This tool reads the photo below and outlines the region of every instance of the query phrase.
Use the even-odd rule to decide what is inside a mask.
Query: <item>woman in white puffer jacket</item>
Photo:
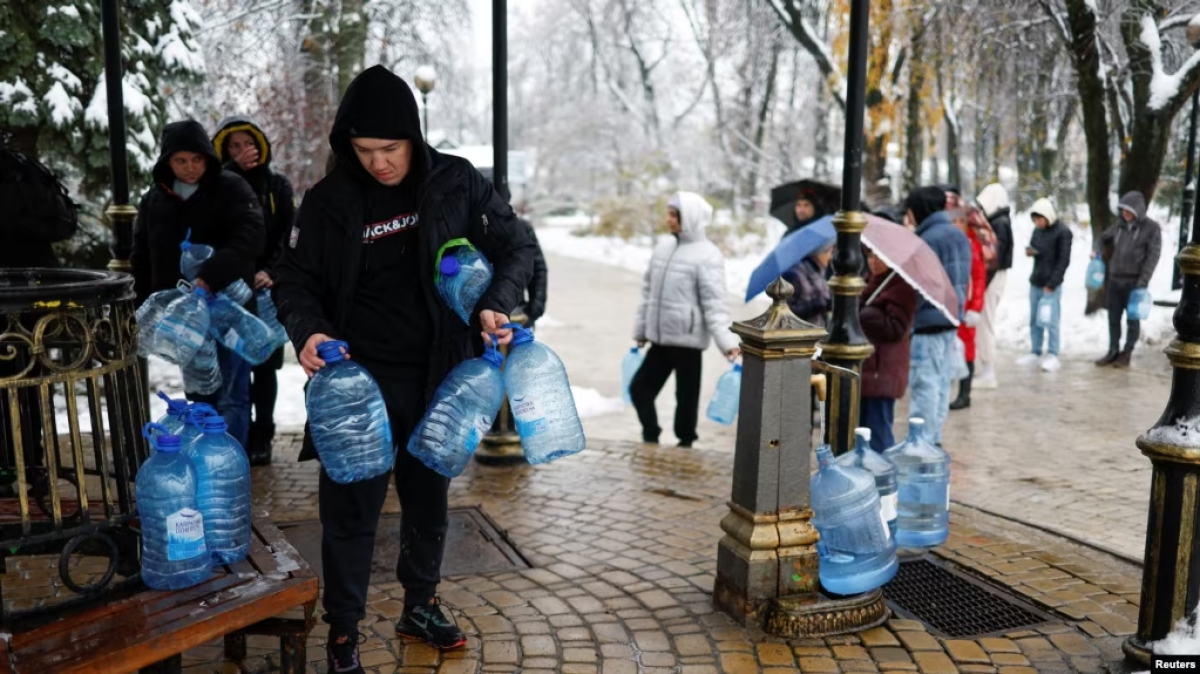
[[[648,342],[652,345],[630,388],[630,394],[642,425],[644,443],[658,444],[660,432],[654,401],[671,373],[676,375],[676,409],[674,429],[680,447],[690,447],[695,443],[700,393],[702,353],[714,338],[723,353],[732,361],[739,355],[739,340],[732,332],[725,277],[725,260],[718,248],[706,238],[705,232],[714,210],[699,194],[678,191],[668,202],[668,223],[672,237],[661,242],[656,248],[644,277],[642,299],[637,312],[633,337],[641,347]]]

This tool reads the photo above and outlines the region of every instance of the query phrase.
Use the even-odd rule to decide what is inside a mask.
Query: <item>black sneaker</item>
[[[462,630],[448,619],[439,602],[434,598],[426,604],[406,606],[400,619],[396,624],[395,629],[398,636],[408,639],[422,641],[438,649],[447,650],[464,646],[467,640]]]
[[[365,674],[359,659],[359,645],[367,639],[355,629],[351,631],[331,630],[327,644],[328,671],[332,674]]]

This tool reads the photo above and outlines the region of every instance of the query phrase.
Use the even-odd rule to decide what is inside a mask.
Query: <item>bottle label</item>
[[[890,495],[881,497],[881,514],[885,523],[893,521],[897,518],[898,510],[898,493],[894,493]]]
[[[890,529],[888,525],[888,519],[885,517],[882,506],[882,501],[881,503],[881,507],[878,512],[881,520],[882,528],[884,534],[885,540],[890,540],[891,534]]]
[[[535,403],[531,400],[514,400],[512,410],[517,431],[522,438],[535,437],[549,431],[549,423],[543,416],[539,416],[539,412]]]
[[[946,508],[948,512],[951,504],[950,495],[950,486],[948,482],[946,485]]]
[[[237,332],[235,328],[230,328],[223,337],[223,343],[226,348],[235,352],[236,353],[241,353],[243,341]]]
[[[194,509],[184,508],[166,517],[167,539],[167,555],[169,561],[177,561],[191,559],[207,552],[205,542],[203,520],[202,514]]]

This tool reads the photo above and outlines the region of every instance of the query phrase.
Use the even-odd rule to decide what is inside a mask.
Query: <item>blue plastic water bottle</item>
[[[192,360],[181,366],[181,374],[185,393],[205,395],[213,394],[219,390],[223,382],[223,378],[219,366],[216,343],[212,337],[208,336]]]
[[[1036,323],[1039,328],[1051,328],[1054,324],[1057,312],[1054,300],[1052,296],[1046,295],[1039,300],[1037,306]]]
[[[707,408],[707,415],[709,419],[726,426],[733,424],[739,408],[742,373],[742,368],[741,364],[735,364],[731,370],[723,374],[719,380],[716,391]]]
[[[346,342],[334,340],[320,344],[317,348],[318,356],[327,363],[310,380],[306,400],[306,409],[314,446],[325,471],[334,482],[345,484],[369,479],[385,473],[392,468],[395,448],[385,403],[378,385],[365,368],[351,360],[344,359],[341,349],[349,350]]]
[[[881,515],[888,528],[889,536],[895,537],[897,524],[898,484],[898,473],[896,465],[883,455],[870,448],[871,431],[867,428],[857,428],[855,449],[837,458],[838,464],[844,467],[851,467],[864,469],[874,477],[880,500]]]
[[[227,431],[227,424],[221,416],[204,417],[201,434],[184,448],[185,455],[192,461],[197,477],[197,507],[204,519],[206,545],[214,565],[234,564],[247,556],[250,540],[250,464],[243,448]]]
[[[517,324],[506,324],[514,333],[504,374],[504,380],[510,406],[527,461],[531,464],[539,464],[580,452],[586,447],[586,441],[564,365],[555,353],[545,345],[535,341],[533,333]]]
[[[438,268],[435,283],[439,295],[448,307],[453,310],[468,326],[476,304],[488,288],[493,276],[493,267],[481,253],[465,239],[456,239],[445,244],[439,252],[437,264]]]
[[[149,588],[157,590],[178,590],[204,582],[211,577],[210,557],[205,544],[204,520],[197,507],[196,492],[197,476],[190,460],[180,452],[180,437],[164,434],[166,429],[156,424],[147,424],[143,432],[154,448],[149,458],[138,470],[135,486],[138,513],[142,531],[142,579]]]
[[[186,398],[173,399],[163,392],[158,390],[157,396],[167,404],[167,410],[156,422],[159,426],[163,427],[165,434],[178,436],[186,423],[192,406]]]
[[[264,288],[255,293],[257,308],[257,315],[268,327],[276,338],[276,349],[286,344],[288,340],[286,330],[279,321],[276,308],[269,290]]]
[[[225,297],[219,295],[209,303],[209,311],[212,317],[208,334],[219,343],[253,365],[260,365],[276,350],[276,337],[265,323],[242,307]]]
[[[145,357],[157,353],[157,325],[165,313],[171,302],[181,297],[183,293],[175,288],[154,292],[138,308],[135,314],[138,330],[138,356]]]
[[[408,441],[407,450],[429,468],[446,477],[454,478],[462,473],[483,437],[490,429],[504,401],[504,383],[501,368],[505,359],[490,343],[482,357],[464,361],[454,368],[436,390],[433,400]]]
[[[894,577],[898,569],[895,544],[881,515],[879,497],[873,476],[865,470],[841,465],[834,458],[830,448],[824,444],[816,449],[820,469],[810,478],[810,500],[814,513],[812,521],[819,533],[818,552],[820,559],[819,579],[825,591],[841,595],[849,595],[868,592],[884,585]]]
[[[169,304],[156,326],[153,346],[155,355],[175,365],[183,365],[192,360],[205,341],[210,325],[210,316],[208,306],[209,295],[201,288],[196,288],[190,293],[181,296]]]
[[[623,399],[626,404],[632,404],[632,401],[630,389],[633,379],[643,363],[645,357],[638,346],[633,346],[625,356],[622,361],[622,389]]]
[[[1150,316],[1151,309],[1153,305],[1152,298],[1148,290],[1144,288],[1137,288],[1131,293],[1126,310],[1128,320],[1147,320]]]
[[[213,255],[214,251],[212,247],[204,244],[194,244],[190,242],[191,229],[189,227],[184,240],[180,245],[181,254],[180,261],[180,269],[182,277],[189,282],[195,281],[204,263]]]
[[[885,451],[884,455],[897,466],[898,494],[896,543],[901,547],[931,547],[941,544],[947,539],[949,531],[949,487],[951,464],[949,454],[924,438],[924,419],[912,417],[909,421],[909,435],[907,440]]]
[[[244,306],[250,299],[253,295],[251,288],[241,279],[236,279],[217,294],[223,296],[240,306]]]
[[[1105,264],[1099,257],[1093,257],[1090,261],[1086,270],[1085,285],[1088,290],[1096,290],[1100,288],[1104,285],[1106,271]]]
[[[181,439],[181,446],[186,448],[201,435],[205,419],[212,417],[222,418],[218,412],[211,406],[205,403],[192,403],[186,418],[186,422],[178,433]]]

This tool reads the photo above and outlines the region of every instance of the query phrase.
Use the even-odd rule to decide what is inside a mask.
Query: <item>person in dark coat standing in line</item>
[[[979,373],[974,382],[974,387],[982,389],[996,389],[998,384],[995,372],[996,354],[995,326],[997,314],[1003,295],[1008,271],[1012,266],[1014,246],[1010,214],[1009,197],[1006,189],[1000,183],[993,183],[984,187],[976,199],[979,209],[988,220],[996,239],[996,267],[987,273],[987,284],[980,323],[977,332],[977,368]]]
[[[825,327],[832,307],[832,296],[826,277],[826,273],[830,265],[836,240],[832,238],[819,249],[790,269],[783,272],[782,277],[793,286],[793,292],[787,301],[789,307],[796,316],[818,327]]]
[[[1030,277],[1031,337],[1031,353],[1021,357],[1016,363],[1022,366],[1032,365],[1039,362],[1042,370],[1048,372],[1057,371],[1061,366],[1059,359],[1062,284],[1069,264],[1073,236],[1067,226],[1059,221],[1056,209],[1047,198],[1036,200],[1031,209],[1031,214],[1035,227],[1030,243],[1026,249],[1026,255],[1034,258],[1034,268]],[[1038,319],[1039,306],[1043,298],[1049,298],[1052,308],[1050,325],[1041,326]],[[1043,333],[1047,333],[1046,356],[1042,357]]]
[[[241,176],[222,168],[205,128],[194,120],[168,123],[162,133],[160,156],[153,170],[154,184],[141,200],[134,228],[134,246],[131,257],[138,304],[154,292],[175,287],[181,276],[179,244],[190,234],[191,243],[213,246],[214,253],[201,267],[194,285],[214,294],[240,278],[252,287],[256,260],[262,252],[265,238],[262,211],[255,193]],[[250,364],[219,343],[217,347],[222,386],[212,395],[189,395],[190,400],[212,404],[228,423],[229,433],[245,447],[250,421],[249,385]],[[253,313],[256,304],[252,298],[247,307]]]
[[[1127,369],[1140,334],[1140,321],[1128,317],[1125,349],[1120,349],[1122,313],[1126,313],[1130,296],[1136,289],[1147,289],[1161,255],[1162,238],[1160,225],[1146,215],[1147,204],[1141,192],[1133,191],[1123,196],[1119,203],[1121,222],[1104,233],[1097,240],[1098,252],[1111,247],[1111,254],[1108,261],[1108,276],[1106,294],[1106,308],[1108,313],[1110,346],[1107,354],[1095,364]]]
[[[70,198],[59,180],[49,169],[32,157],[28,156],[0,145],[0,202],[4,209],[0,222],[0,267],[59,267],[59,262],[51,244],[69,239],[76,233],[78,227],[77,206]]]
[[[904,396],[908,385],[911,346],[910,339],[916,315],[917,292],[871,250],[866,248],[867,265],[871,276],[860,298],[860,320],[865,335],[874,347],[874,351],[863,364],[861,377],[862,395],[862,425],[871,429],[871,448],[880,453],[895,444],[893,431],[895,402]]]
[[[272,148],[268,138],[261,128],[245,117],[230,117],[221,122],[212,142],[218,158],[225,162],[225,169],[242,176],[255,192],[262,209],[267,241],[255,263],[254,290],[269,292],[274,283],[275,267],[295,219],[293,190],[289,179],[271,168]],[[250,395],[254,418],[250,428],[246,449],[252,465],[268,465],[271,461],[271,450],[275,429],[273,417],[278,388],[276,372],[283,366],[283,350],[281,346],[264,363],[253,367]]]
[[[308,191],[281,263],[275,289],[279,312],[303,366],[310,375],[326,364],[317,354],[317,346],[333,339],[347,340],[353,359],[370,372],[381,388],[396,442],[405,443],[446,375],[458,364],[483,352],[482,332],[508,344],[513,334],[505,326],[529,284],[536,247],[508,204],[467,160],[438,153],[424,142],[417,102],[407,83],[379,64],[357,74],[342,97],[328,141],[338,160],[332,171]],[[388,475],[350,484],[337,484],[321,469],[319,479],[325,621],[330,624],[327,647],[328,671],[361,674],[358,623],[365,618],[378,519],[388,491]],[[404,605],[394,633],[444,650],[467,643],[463,631],[451,621],[436,598],[448,526],[448,481],[401,448],[392,471],[402,510],[397,578],[404,588]],[[477,313],[468,326],[440,299],[435,286],[435,258],[457,239],[468,239],[494,266],[493,280],[475,307]],[[317,458],[307,430],[300,460]]]
[[[794,204],[793,221],[787,226],[787,233],[795,232],[818,220],[826,215],[819,195],[811,189],[800,189]]]
[[[545,313],[548,291],[547,281],[548,277],[547,267],[543,252],[537,240],[533,224],[521,217],[520,221],[529,238],[536,245],[533,261],[533,273],[524,294],[524,298],[519,311],[527,317],[527,327],[531,329],[535,326],[536,321],[542,317]]]

